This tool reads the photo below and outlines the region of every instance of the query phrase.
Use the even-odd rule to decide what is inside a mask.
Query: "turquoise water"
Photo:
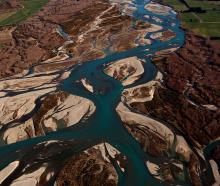
[[[174,13],[165,16],[161,15],[156,15],[144,9],[144,5],[148,2],[143,0],[137,0],[133,2],[137,8],[133,16],[137,19],[148,21],[163,26],[164,30],[170,29],[176,33],[176,37],[166,42],[154,41],[151,45],[134,48],[128,51],[109,55],[105,58],[92,61],[78,65],[73,67],[72,72],[69,78],[65,80],[59,88],[64,91],[86,98],[94,102],[97,111],[87,120],[79,124],[60,131],[50,133],[46,136],[36,138],[1,147],[0,152],[0,157],[8,157],[1,161],[0,168],[19,157],[19,153],[14,153],[37,143],[49,140],[77,140],[84,141],[84,145],[79,150],[85,149],[102,141],[106,141],[118,149],[121,153],[127,157],[128,164],[124,173],[118,170],[119,178],[119,185],[134,186],[159,185],[163,185],[151,175],[143,162],[149,158],[143,151],[138,143],[127,131],[120,120],[115,110],[120,100],[121,94],[124,88],[120,82],[108,76],[103,73],[104,65],[113,61],[133,56],[137,56],[141,59],[146,61],[144,64],[145,72],[144,76],[134,84],[132,86],[148,82],[154,78],[157,72],[157,70],[151,62],[151,58],[154,56],[155,52],[165,49],[182,46],[184,39],[184,33],[179,27],[179,22]],[[87,78],[91,83],[94,86],[95,94],[90,93],[75,82],[83,78]],[[158,17],[164,21],[161,23],[156,23],[153,19],[144,17],[145,14]]]

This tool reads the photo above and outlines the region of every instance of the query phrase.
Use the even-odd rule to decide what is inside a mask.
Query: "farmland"
[[[192,30],[197,33],[205,37],[206,37],[217,40],[219,43],[220,41],[220,1],[213,1],[187,0],[162,0],[162,2],[171,6],[179,13],[182,22],[182,26],[187,29]]]
[[[49,0],[19,0],[18,2],[20,3],[22,7],[21,8],[16,10],[12,8],[11,11],[9,10],[6,12],[1,12],[0,15],[0,26],[2,26],[16,24],[25,20],[30,16],[34,14],[40,10],[48,1]],[[3,3],[3,1],[0,2]]]

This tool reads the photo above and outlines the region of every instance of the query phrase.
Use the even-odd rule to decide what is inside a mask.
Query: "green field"
[[[24,7],[16,12],[15,12],[11,15],[5,18],[0,19],[0,26],[2,26],[16,24],[27,19],[30,16],[34,14],[40,10],[44,5],[48,3],[49,0],[20,0],[20,1]]]
[[[182,11],[187,10],[187,7],[179,1],[177,0],[165,0],[162,2],[165,2],[167,4],[172,5],[173,8],[177,11]]]
[[[200,7],[201,9],[206,11],[205,13],[187,12],[183,12],[188,9],[181,1],[177,0],[162,0],[162,2],[171,6],[178,12],[181,18],[182,23],[183,27],[193,31],[203,36],[208,37],[220,37],[220,1],[213,1],[189,0],[185,0],[190,7],[193,8],[197,7],[196,8]]]

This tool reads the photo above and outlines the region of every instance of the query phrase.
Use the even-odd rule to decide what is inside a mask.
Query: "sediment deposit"
[[[129,85],[133,83],[140,78],[142,77],[140,76],[144,73],[144,69],[142,64],[140,60],[139,61],[137,57],[132,57],[124,59],[115,62],[107,67],[104,71],[106,74],[122,82],[123,86]]]

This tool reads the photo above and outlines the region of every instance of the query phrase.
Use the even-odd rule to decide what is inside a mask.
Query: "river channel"
[[[164,42],[154,40],[151,45],[142,46],[123,52],[111,54],[102,59],[99,59],[74,66],[68,79],[63,81],[59,88],[60,89],[71,94],[80,96],[90,100],[96,105],[96,112],[87,120],[66,129],[51,133],[45,136],[35,138],[10,145],[1,147],[0,152],[0,156],[4,157],[18,150],[44,141],[53,140],[78,140],[83,142],[79,149],[82,150],[86,149],[102,141],[108,142],[110,144],[120,151],[128,159],[128,165],[125,173],[118,171],[119,179],[119,185],[135,185],[139,186],[154,185],[161,185],[159,181],[154,178],[149,172],[145,164],[145,162],[148,158],[141,148],[139,144],[127,131],[116,112],[116,108],[121,99],[121,94],[124,88],[120,82],[110,77],[103,73],[104,68],[110,63],[120,59],[136,56],[144,62],[145,74],[131,86],[134,86],[145,83],[154,79],[158,71],[151,61],[156,52],[166,49],[182,47],[184,40],[184,32],[180,28],[180,23],[175,12],[171,11],[168,15],[156,14],[148,11],[143,7],[149,2],[148,1],[141,0],[134,1],[132,6],[137,7],[133,14],[134,18],[162,26],[164,30],[170,30],[176,33],[176,37]],[[88,92],[77,83],[77,81],[83,78],[87,78],[94,87],[95,93]],[[17,158],[19,154],[6,158],[0,167],[0,168]],[[154,18],[159,18],[162,22],[157,22]],[[148,33],[145,38],[150,38]]]

